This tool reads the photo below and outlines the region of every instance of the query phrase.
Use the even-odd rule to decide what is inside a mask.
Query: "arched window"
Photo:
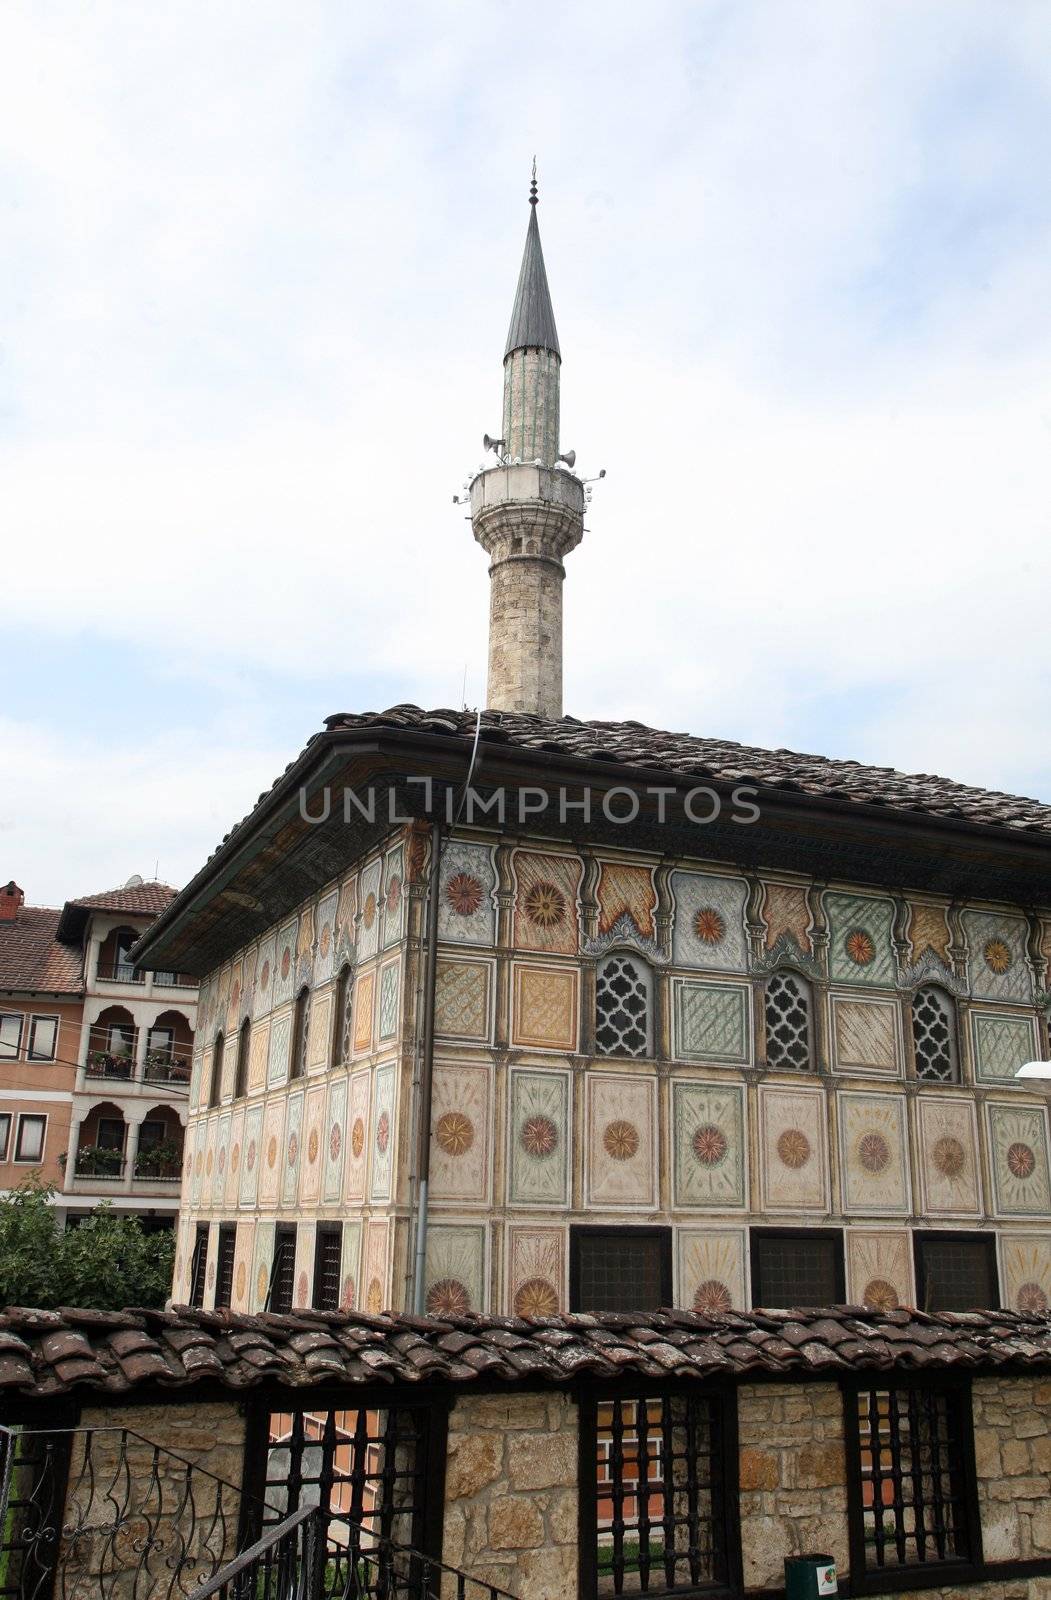
[[[294,1019],[291,1063],[289,1076],[293,1079],[302,1077],[306,1069],[307,1045],[310,1014],[310,989],[304,985],[300,990],[296,998]]]
[[[353,970],[347,963],[342,968],[337,982],[332,1053],[332,1066],[337,1067],[349,1061],[352,1048],[353,1002]]]
[[[812,1066],[812,1010],[810,986],[805,980],[792,971],[780,970],[773,973],[767,981],[765,995],[766,1057],[769,1068],[807,1069]]]
[[[247,1078],[251,1025],[249,1019],[245,1018],[241,1025],[239,1032],[235,1073],[234,1098],[243,1098],[247,1091]]]
[[[917,1077],[926,1081],[941,1082],[959,1082],[959,1075],[955,1010],[949,995],[936,986],[930,985],[917,991],[912,1001],[912,1025]]]
[[[596,988],[596,1047],[599,1054],[643,1057],[651,1054],[651,979],[649,969],[644,962],[626,954],[618,953],[607,958],[598,969]]]
[[[224,1038],[221,1031],[217,1036],[214,1044],[208,1107],[218,1106],[221,1100],[224,1047]]]

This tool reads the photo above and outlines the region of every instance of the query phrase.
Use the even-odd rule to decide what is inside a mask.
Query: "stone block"
[[[982,1519],[982,1542],[984,1558],[989,1561],[1020,1559],[1023,1552],[1020,1519],[1010,1509]]]
[[[503,1441],[498,1435],[480,1433],[449,1438],[446,1499],[451,1500],[473,1496],[500,1476],[502,1469]]]
[[[789,1458],[789,1470],[794,1486],[802,1488],[827,1488],[845,1484],[846,1478],[845,1455],[843,1446],[839,1442],[827,1443],[810,1443],[803,1445],[794,1458]]]
[[[743,1492],[761,1489],[776,1489],[780,1483],[780,1469],[779,1458],[775,1452],[746,1447],[740,1451],[739,1465],[740,1487]]]
[[[1048,1434],[1048,1417],[1041,1412],[1029,1410],[1023,1415],[1016,1417],[1013,1424],[1013,1429],[1016,1439],[1027,1439],[1034,1438]]]
[[[547,1525],[550,1538],[554,1544],[570,1544],[576,1547],[578,1536],[578,1497],[575,1489],[566,1489],[551,1497],[547,1515]]]
[[[1024,1439],[1011,1438],[1004,1441],[1001,1446],[1000,1451],[1003,1473],[1008,1476],[1019,1476],[1027,1473],[1030,1466],[1030,1453],[1028,1445]]]
[[[508,1476],[510,1485],[515,1489],[528,1490],[570,1486],[576,1482],[578,1466],[578,1440],[569,1432],[558,1434],[523,1434],[515,1438],[508,1448]]]
[[[524,1550],[516,1562],[515,1591],[531,1600],[577,1600],[578,1554],[575,1547],[548,1548]]]
[[[1030,1441],[1030,1451],[1032,1467],[1037,1472],[1051,1472],[1051,1437],[1046,1437],[1035,1438]]]
[[[991,1428],[976,1428],[974,1436],[976,1471],[979,1478],[995,1478],[1000,1476],[1001,1468],[999,1443],[1000,1437],[997,1431]]]
[[[549,1426],[546,1396],[524,1393],[505,1396],[498,1395],[472,1396],[457,1400],[450,1417],[450,1433],[473,1433],[480,1430],[493,1430],[499,1432],[522,1429],[544,1429]]]
[[[494,1550],[524,1550],[545,1544],[545,1533],[542,1515],[534,1500],[525,1496],[505,1496],[492,1503],[489,1512],[489,1547]]]
[[[1046,1552],[1051,1551],[1051,1504],[1045,1504],[1037,1508],[1033,1513],[1030,1519],[1030,1531],[1034,1549],[1040,1552]]]

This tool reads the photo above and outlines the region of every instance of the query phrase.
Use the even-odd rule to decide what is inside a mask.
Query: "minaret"
[[[535,162],[530,192],[530,218],[504,358],[503,438],[495,446],[501,463],[478,474],[471,483],[471,514],[474,536],[490,556],[491,593],[487,700],[489,709],[532,713],[554,718],[562,716],[562,611],[563,557],[580,542],[583,534],[584,487],[570,469],[575,458],[560,466],[559,425],[560,352],[537,221]]]

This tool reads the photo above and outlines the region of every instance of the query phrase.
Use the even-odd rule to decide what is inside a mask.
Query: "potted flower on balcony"
[[[77,1152],[76,1171],[78,1175],[102,1177],[114,1177],[119,1175],[123,1164],[123,1150],[91,1146],[82,1148]]]
[[[136,1177],[157,1179],[178,1178],[181,1174],[181,1167],[183,1151],[182,1145],[174,1139],[167,1139],[138,1152],[135,1163],[135,1173]]]
[[[169,1051],[162,1047],[148,1050],[145,1057],[145,1066],[147,1076],[155,1080],[167,1080],[172,1074],[173,1060]]]

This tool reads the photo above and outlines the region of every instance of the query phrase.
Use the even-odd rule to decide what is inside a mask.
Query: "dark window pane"
[[[858,1452],[849,1467],[860,1487],[860,1504],[866,1571],[968,1560],[973,1550],[969,1522],[964,1437],[971,1427],[965,1390],[936,1385],[864,1388],[858,1393]]]
[[[670,1302],[670,1230],[652,1231],[626,1227],[617,1230],[583,1229],[573,1235],[577,1255],[574,1311],[634,1311],[655,1310]]]
[[[236,1242],[236,1225],[221,1225],[219,1233],[216,1287],[214,1304],[216,1308],[230,1307],[233,1287]]]
[[[841,1244],[839,1240],[800,1232],[789,1236],[754,1236],[752,1301],[754,1305],[775,1308],[829,1306],[841,1299],[839,1267]]]
[[[946,1237],[937,1239],[927,1238],[917,1240],[922,1308],[928,1310],[962,1311],[997,1307],[999,1302],[993,1240]]]
[[[280,1225],[276,1228],[268,1310],[285,1314],[292,1310],[294,1296],[296,1241],[296,1228],[290,1225]]]
[[[342,1227],[337,1224],[319,1226],[317,1234],[314,1275],[314,1305],[316,1309],[335,1310],[339,1309],[340,1291],[340,1274],[342,1243]]]
[[[198,1224],[196,1230],[196,1234],[191,1269],[190,1305],[198,1308],[203,1307],[209,1230],[208,1225]]]

